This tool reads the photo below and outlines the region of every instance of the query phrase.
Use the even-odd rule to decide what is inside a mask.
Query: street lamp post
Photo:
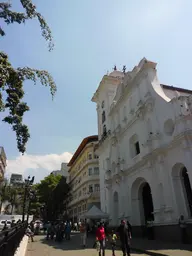
[[[23,223],[25,219],[25,215],[26,203],[28,197],[29,197],[31,185],[33,184],[34,180],[34,175],[31,179],[29,175],[27,179],[25,179],[24,186],[24,192],[23,207],[22,217],[22,221]]]
[[[30,191],[29,194],[29,201],[27,213],[27,224],[29,220],[29,215],[31,206],[31,202],[34,201],[34,200],[36,197],[35,191]]]

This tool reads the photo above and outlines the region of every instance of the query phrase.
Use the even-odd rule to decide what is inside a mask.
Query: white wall
[[[122,88],[118,90],[115,99],[118,103],[108,117],[106,114],[107,122],[107,128],[111,130],[111,134],[100,144],[99,153],[100,176],[101,198],[101,206],[102,210],[106,209],[111,215],[112,220],[111,224],[116,224],[118,219],[125,217],[131,220],[133,225],[139,225],[144,224],[142,209],[142,201],[138,193],[140,187],[144,182],[148,182],[150,186],[152,194],[154,210],[155,222],[158,225],[165,223],[176,223],[180,214],[184,214],[187,218],[189,216],[183,194],[182,187],[179,187],[179,183],[174,181],[172,169],[175,164],[180,163],[187,167],[191,185],[192,183],[192,176],[190,156],[192,143],[189,137],[187,141],[183,131],[192,132],[191,106],[187,103],[192,103],[191,98],[184,93],[178,94],[174,92],[172,93],[167,90],[163,90],[157,77],[156,70],[153,63],[140,70],[134,81],[127,84],[127,78],[125,77],[126,84]],[[130,138],[136,134],[140,145],[140,154],[134,157],[132,155],[130,143]],[[115,210],[117,207],[113,197],[116,191],[118,194],[118,218]],[[107,84],[104,90],[99,90],[100,99],[105,100]],[[111,171],[111,175],[107,174],[109,167],[106,166],[106,159],[109,158],[109,164]],[[176,184],[179,192],[177,196],[175,188]],[[172,124],[174,129],[171,135],[171,130]],[[99,118],[98,126],[102,125]],[[106,196],[105,193],[106,187],[108,186]],[[104,180],[108,179],[107,185]],[[115,170],[112,166],[115,166]]]

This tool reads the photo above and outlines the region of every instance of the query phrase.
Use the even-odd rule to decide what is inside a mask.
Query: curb
[[[25,235],[20,243],[20,244],[15,253],[14,256],[25,256],[27,249],[28,241],[29,237]]]

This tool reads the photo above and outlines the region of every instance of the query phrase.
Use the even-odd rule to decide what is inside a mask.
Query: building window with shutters
[[[100,185],[99,184],[95,184],[94,186],[94,190],[95,192],[99,192],[100,190]]]
[[[94,167],[94,175],[99,175],[99,167]]]
[[[89,193],[93,193],[93,185],[89,185]]]
[[[90,168],[88,169],[89,175],[90,177],[92,174],[92,168]]]

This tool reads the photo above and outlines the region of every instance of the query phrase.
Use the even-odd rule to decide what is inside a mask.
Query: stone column
[[[107,206],[107,212],[109,215],[109,219],[113,220],[112,219],[113,207],[113,197],[112,188],[111,184],[106,186],[107,192],[106,190],[107,194],[107,202],[106,200]],[[110,223],[111,225],[111,220]]]
[[[145,167],[147,168],[149,173],[151,173],[150,181],[149,184],[151,191],[153,205],[154,211],[154,219],[155,217],[154,223],[158,220],[158,216],[157,214],[159,210],[159,206],[158,189],[158,185],[157,187],[158,181],[158,177],[155,164],[155,161],[151,160],[152,161],[148,161],[148,165]]]
[[[145,223],[144,216],[143,212],[141,212],[143,209],[143,207],[140,207],[140,203],[141,203],[139,198],[132,198],[131,201],[132,209],[131,220],[130,220],[132,225],[135,226],[144,225]],[[143,217],[143,219],[140,218]]]

